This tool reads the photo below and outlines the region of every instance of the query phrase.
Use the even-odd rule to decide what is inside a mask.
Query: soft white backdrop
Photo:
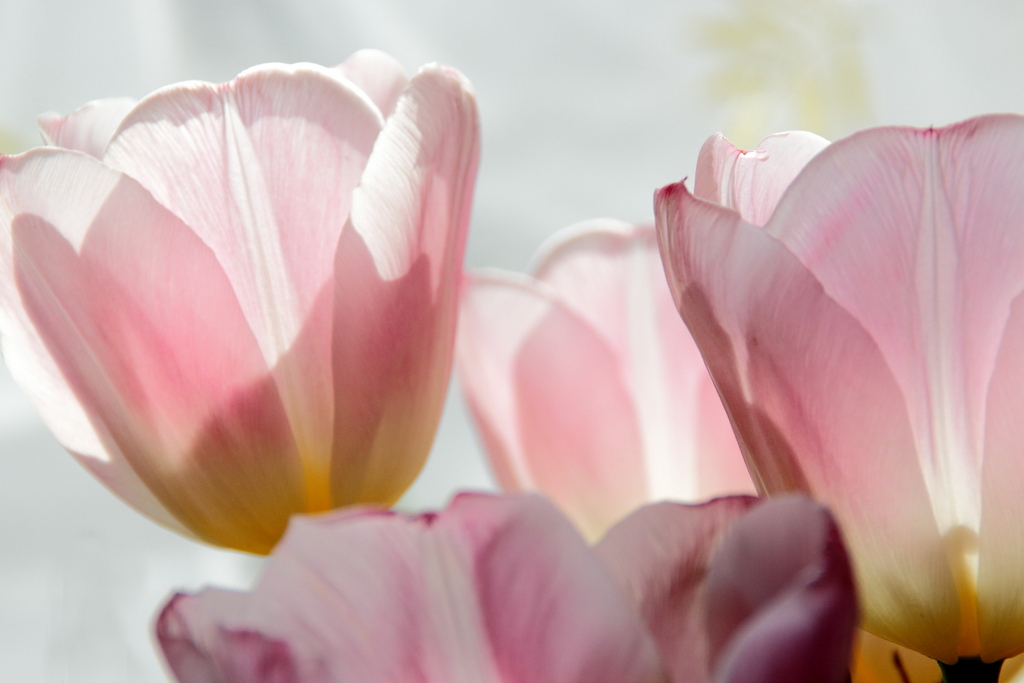
[[[248,66],[267,61],[336,63],[361,47],[378,47],[396,56],[412,71],[423,62],[438,61],[460,68],[476,86],[483,125],[483,153],[467,259],[469,265],[524,269],[542,239],[566,224],[597,216],[648,222],[653,188],[692,174],[698,148],[709,134],[721,130],[743,137],[814,123],[821,133],[835,137],[867,124],[940,125],[988,111],[1024,111],[1024,6],[1016,0],[505,0],[49,0],[0,0],[0,151],[12,152],[37,143],[33,117],[45,110],[69,111],[92,98],[144,94],[162,85],[184,79],[227,80]],[[259,560],[187,542],[134,513],[82,471],[48,434],[4,371],[0,370],[0,681],[133,683],[165,680],[148,635],[152,613],[172,589],[213,583],[245,587],[258,569]],[[493,486],[455,385],[426,471],[400,504],[407,509],[440,506],[456,488]],[[722,73],[731,59],[749,69],[740,85]],[[833,69],[835,46],[849,47]]]

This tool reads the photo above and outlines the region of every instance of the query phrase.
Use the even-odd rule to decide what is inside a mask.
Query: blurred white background
[[[88,100],[117,95],[143,96],[159,86],[185,79],[224,81],[256,63],[309,61],[333,65],[363,46],[384,49],[413,70],[434,60],[462,69],[477,89],[483,125],[483,150],[467,263],[524,270],[535,248],[555,230],[583,219],[605,216],[640,222],[652,220],[652,190],[693,173],[698,148],[709,134],[722,130],[747,147],[769,132],[803,127],[833,138],[864,126],[882,124],[941,125],[989,111],[1024,111],[1024,3],[1014,0],[477,0],[0,0],[0,152],[13,153],[39,143],[33,118],[46,109],[66,113]],[[171,590],[212,583],[246,587],[259,568],[257,559],[188,542],[139,516],[102,488],[56,444],[6,374],[0,369],[0,682],[136,682],[166,680],[148,633],[152,615]],[[407,509],[438,507],[457,489],[493,487],[455,384],[426,472],[400,504]]]

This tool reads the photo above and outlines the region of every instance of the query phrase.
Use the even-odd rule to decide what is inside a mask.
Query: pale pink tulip
[[[48,139],[92,154],[47,147],[0,160],[0,330],[9,368],[62,444],[96,476],[131,505],[166,525],[211,543],[256,552],[269,552],[292,515],[368,501],[390,504],[413,481],[429,451],[445,395],[452,360],[458,287],[479,147],[476,105],[468,82],[452,69],[429,64],[409,81],[386,54],[366,50],[334,70],[312,65],[263,65],[226,84],[188,82],[158,90],[130,109],[112,132],[111,120],[125,103],[98,102],[64,119],[44,117],[41,124]]]
[[[656,196],[659,241],[675,299],[709,366],[761,491],[805,490],[832,506],[850,545],[869,631],[948,663],[973,655],[992,662],[1024,651],[1024,425],[1024,312],[1020,296],[1024,288],[1024,117],[998,114],[940,129],[882,128],[862,132],[824,148],[794,179],[761,229],[732,208],[693,197],[682,183],[665,187]]]
[[[566,520],[541,497],[462,494],[444,512],[411,518],[378,511],[345,512],[314,519],[296,518],[251,594],[209,589],[195,596],[178,594],[165,606],[156,623],[157,639],[179,683],[383,683],[415,681],[434,683],[708,683],[841,683],[846,679],[851,639],[857,615],[852,576],[836,527],[825,510],[804,498],[766,503],[747,497],[721,499],[702,506],[663,505],[644,509],[615,528],[596,549],[590,548]]]
[[[504,490],[539,490],[552,498],[590,538],[597,538],[613,523],[646,502],[661,500],[698,501],[717,495],[754,491],[732,431],[696,346],[674,308],[659,257],[653,227],[636,227],[608,219],[576,225],[556,235],[542,251],[533,277],[496,271],[482,272],[469,278],[463,297],[457,354],[460,378],[492,465]]]

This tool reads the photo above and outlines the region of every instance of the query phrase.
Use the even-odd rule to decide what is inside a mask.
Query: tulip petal
[[[217,620],[222,614],[242,614],[247,606],[244,595],[218,590],[205,590],[198,600],[179,593],[162,610],[156,625],[158,643],[178,683],[330,683],[322,667],[312,666],[306,676],[301,676],[291,649],[286,641],[271,639],[257,632],[242,630],[233,631],[227,630],[215,635],[225,655],[213,658],[198,647],[191,632],[191,624]]]
[[[54,112],[44,113],[36,119],[46,144],[83,152],[98,159],[103,157],[105,149],[124,118],[137,103],[133,98],[122,97],[99,100],[87,103],[67,116],[61,116]]]
[[[138,180],[161,203],[177,215],[211,247],[227,273],[270,366],[288,349],[323,288],[332,281],[334,251],[349,213],[352,190],[357,185],[383,121],[361,92],[333,76],[333,71],[312,65],[265,65],[248,70],[233,81],[221,85],[193,82],[170,86],[145,98],[123,123],[104,157],[104,162]]]
[[[1018,654],[1024,641],[1024,589],[1020,569],[1024,564],[1024,545],[1018,541],[1024,509],[1021,499],[1024,488],[1024,468],[1022,464],[1021,417],[1024,413],[1024,398],[1020,390],[1020,379],[1024,374],[1024,296],[1018,296],[1013,302],[992,376],[987,402],[986,446],[983,471],[981,530],[977,550],[980,560],[978,570],[978,610],[981,656],[988,662]]]
[[[245,72],[223,86],[196,82],[171,86],[146,97],[123,123],[103,160],[134,178],[193,229],[212,248],[228,276],[283,397],[305,467],[310,510],[330,509],[329,474],[332,438],[331,325],[335,250],[350,210],[351,198],[383,123],[379,113],[362,92],[330,70],[313,65],[264,65]]]
[[[756,490],[738,444],[735,432],[710,375],[699,382],[699,394],[692,400],[696,403],[696,444],[693,451],[696,461],[700,494],[692,502],[723,495],[755,494]],[[687,358],[687,368],[692,368],[691,361]]]
[[[780,199],[793,180],[810,160],[829,144],[828,140],[809,132],[795,131],[772,135],[761,141],[756,150],[747,152],[737,149],[721,133],[710,137],[702,147],[698,159],[694,190],[695,196],[734,209],[749,223],[760,227],[767,223]]]
[[[457,353],[460,379],[469,408],[473,414],[493,470],[503,491],[536,491],[537,487],[532,474],[518,434],[519,422],[513,374],[518,352],[526,338],[557,303],[553,302],[547,291],[528,278],[516,274],[493,270],[465,276],[460,304]]]
[[[610,525],[647,500],[641,437],[632,400],[623,382],[621,362],[601,336],[589,324],[538,287],[518,279],[494,275],[472,281],[465,295],[462,345],[466,346],[463,365],[468,397],[477,412],[491,422],[490,431],[506,434],[505,450],[514,456],[514,461],[497,467],[518,472],[522,488],[539,490],[552,497],[590,538],[598,538]],[[499,358],[488,358],[492,345],[512,352]],[[483,384],[500,371],[501,383],[495,386]],[[493,366],[503,360],[507,365],[498,369]]]
[[[632,401],[623,383],[621,363],[599,334],[583,320],[528,281],[493,274],[473,280],[465,293],[462,324],[463,370],[470,404],[490,425],[490,432],[504,434],[504,451],[514,456],[511,462],[498,464],[497,470],[514,472],[520,488],[543,491],[557,502],[589,537],[597,537],[612,523],[646,500],[642,447]]]
[[[409,81],[400,62],[386,53],[373,49],[364,49],[356,52],[335,68],[343,76],[360,88],[375,104],[385,119],[393,113],[400,95]]]
[[[354,192],[351,216],[336,249],[332,354],[334,373],[334,447],[332,459],[331,492],[336,505],[359,501],[394,502],[414,479],[429,451],[444,402],[451,371],[460,277],[479,150],[479,128],[475,103],[468,82],[454,70],[428,64],[411,80],[377,141],[359,187]]]
[[[1024,116],[1000,115],[976,118],[944,129],[887,128],[865,131],[830,147],[813,161],[794,184],[766,229],[781,240],[814,274],[830,297],[852,314],[877,343],[902,392],[910,412],[916,455],[930,495],[929,510],[939,523],[961,591],[962,611],[961,656],[977,655],[980,647],[974,613],[978,536],[982,527],[983,459],[1016,458],[1020,451],[1020,430],[993,429],[986,432],[986,407],[1013,301],[1024,289],[1024,232],[1019,228],[1024,202],[1020,189],[1024,182]],[[998,637],[1004,644],[995,648],[1005,657],[1005,642],[1024,643],[1024,627]],[[980,600],[1003,604],[1006,593],[996,590]],[[1022,508],[1015,505],[993,516],[1013,515]],[[1020,412],[995,418],[1020,422]],[[1020,368],[1019,362],[1009,361],[1012,372]]]
[[[366,243],[382,279],[394,281],[410,270],[421,254],[429,261],[432,288],[436,290],[443,283],[452,263],[461,264],[479,152],[479,121],[471,86],[458,71],[437,65],[427,65],[411,80],[378,140],[359,187],[354,191],[351,223]]]
[[[209,590],[197,596],[178,596],[167,605],[157,621],[157,637],[180,683],[214,680],[233,681],[223,672],[236,671],[257,659],[278,666],[287,682],[356,680],[365,683],[400,681],[444,681],[450,683],[506,683],[549,680],[570,683],[657,683],[664,680],[654,644],[605,567],[547,502],[535,497],[495,497],[462,494],[442,513],[412,519],[381,512],[342,513],[329,517],[297,519],[271,559],[260,582],[249,596]],[[222,679],[204,677],[215,671]]]
[[[302,508],[293,442],[276,390],[228,281],[212,252],[197,236],[132,180],[79,153],[42,149],[6,165],[4,197],[13,217],[9,224],[11,272],[20,300],[4,302],[21,307],[103,440],[109,440],[165,508],[200,537],[216,544],[265,552],[281,534],[289,513]]]
[[[775,500],[759,506],[739,520],[726,535],[708,567],[705,594],[709,651],[716,683],[843,683],[848,680],[851,650],[858,619],[857,601],[851,567],[836,523],[824,508],[802,497]]]
[[[954,661],[958,656],[960,612],[958,593],[915,452],[914,437],[903,394],[876,342],[855,319],[826,294],[815,278],[786,248],[763,230],[742,221],[737,212],[696,199],[680,183],[661,189],[655,197],[659,239],[675,301],[694,337],[715,380],[760,491],[776,493],[801,489],[830,502],[847,535],[861,589],[867,629],[938,659]]]
[[[0,261],[0,340],[6,363],[12,375],[58,440],[82,464],[109,488],[137,510],[185,536],[193,536],[153,495],[134,471],[116,444],[98,432],[25,310],[15,279],[13,244],[10,229],[16,214],[25,213],[43,216],[56,224],[69,226],[70,230],[84,232],[111,189],[99,177],[94,188],[67,188],[63,163],[50,161],[51,156],[37,151],[20,157],[8,157],[0,161]],[[56,188],[69,199],[59,203],[49,201],[31,190],[35,186]]]
[[[643,457],[649,500],[698,501],[717,495],[754,492],[730,425],[693,339],[675,308],[661,262],[653,226],[635,227],[609,219],[585,222],[559,233],[542,249],[534,277],[552,287],[563,302],[601,334],[618,359],[642,431]],[[610,418],[596,415],[594,423]]]
[[[703,683],[709,680],[708,644],[703,584],[712,555],[730,527],[760,501],[752,497],[728,497],[697,505],[664,503],[643,507],[612,527],[594,549],[603,558],[647,624],[675,683]]]
[[[663,273],[659,262],[648,268],[646,260],[651,254],[658,259],[653,230],[610,219],[598,219],[582,222],[560,231],[541,246],[534,260],[533,275],[539,281],[548,284],[566,306],[582,317],[604,338],[618,357],[625,359],[630,356],[630,305],[658,301],[659,290],[654,287]],[[671,296],[665,286],[665,297],[671,307]],[[656,323],[652,321],[646,326],[656,330]],[[655,317],[655,311],[650,311],[646,317]]]

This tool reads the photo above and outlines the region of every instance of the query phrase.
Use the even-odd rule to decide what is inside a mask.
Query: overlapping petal
[[[9,234],[10,265],[17,295],[5,299],[5,307],[30,319],[49,356],[103,438],[141,480],[167,510],[201,539],[263,551],[281,534],[289,511],[301,508],[301,492],[292,469],[299,469],[289,426],[274,388],[266,383],[267,368],[220,265],[198,237],[135,182],[89,158],[72,152],[39,150],[3,167],[3,182],[13,218]],[[47,211],[52,186],[39,182],[41,175],[61,175],[69,189],[58,212]],[[59,220],[64,211],[80,214],[78,226]]]
[[[544,248],[533,278],[491,271],[468,279],[460,324],[460,376],[500,483],[510,490],[540,490],[551,496],[593,538],[630,510],[652,499],[696,500],[718,494],[748,491],[752,488],[730,427],[697,350],[674,309],[657,254],[652,230],[612,221],[591,221],[566,230]]]
[[[534,277],[552,287],[560,299],[584,318],[613,346],[635,407],[644,447],[643,469],[647,484],[647,500],[673,499],[693,502],[721,495],[752,492],[751,483],[726,416],[692,338],[680,321],[667,287],[653,226],[635,226],[607,220],[581,223],[557,235],[541,248]],[[608,418],[606,411],[593,411]]]
[[[705,588],[709,650],[716,681],[779,683],[841,683],[848,680],[850,655],[859,615],[852,572],[837,524],[825,508],[798,496],[762,505],[735,523],[710,562]]]
[[[826,509],[798,496],[765,503],[749,496],[717,499],[697,507],[665,503],[642,509],[614,527],[596,547],[639,608],[654,636],[676,683],[762,681],[783,683],[847,681],[851,647],[858,616],[853,577],[838,528]]]
[[[735,212],[696,200],[678,185],[658,193],[660,236],[677,303],[696,337],[736,424],[756,476],[766,491],[805,488],[830,504],[845,527],[860,580],[869,629],[945,662],[979,654],[988,661],[1014,655],[1024,646],[1017,598],[1024,588],[1012,570],[1021,558],[1018,536],[1019,414],[1014,382],[1018,341],[1015,303],[1024,286],[1024,233],[1018,228],[1022,207],[1024,118],[1006,115],[979,118],[944,129],[883,128],[860,133],[820,151],[788,188],[762,231],[744,223]]]
[[[762,500],[747,496],[736,496],[717,499],[698,505],[659,503],[641,508],[612,527],[595,547],[595,552],[606,562],[650,629],[675,683],[699,683],[711,679],[712,668],[708,634],[708,608],[705,586],[712,557],[731,527]]]
[[[3,269],[0,279],[0,323],[3,333],[0,339],[5,361],[13,377],[22,387],[61,443],[98,478],[135,508],[182,533],[189,534],[186,528],[172,516],[145,486],[118,448],[94,423],[86,408],[79,400],[24,307],[15,279],[13,234],[5,230],[0,240],[0,265]],[[53,225],[62,225],[69,234],[83,235],[119,180],[116,174],[106,173],[78,156],[46,152],[35,152],[20,159],[0,158],[0,220],[6,226],[12,225],[16,214],[23,211]],[[64,202],[54,203],[39,195],[38,188],[51,188],[66,197]],[[90,181],[82,188],[67,183],[75,174],[74,169],[83,170]]]
[[[187,83],[166,88],[144,99],[122,123],[103,160],[139,181],[208,243],[224,267],[268,366],[274,367],[278,389],[286,405],[308,476],[309,509],[330,509],[328,485],[332,435],[330,366],[334,251],[348,216],[352,196],[382,125],[379,113],[363,94],[322,67],[269,65],[249,70],[227,84]],[[298,343],[300,353],[286,353]]]
[[[352,213],[335,255],[335,311],[332,347],[334,370],[334,448],[332,455],[331,489],[334,500],[343,503],[367,500],[394,502],[415,477],[429,451],[440,416],[452,366],[462,265],[479,154],[479,129],[475,102],[470,85],[457,71],[439,66],[425,66],[411,81],[381,135],[353,198]]]
[[[221,85],[196,82],[170,86],[145,98],[123,122],[104,155],[104,163],[136,179],[210,245],[229,277],[269,364],[274,364],[295,339],[321,291],[332,280],[334,250],[349,213],[351,198],[384,120],[361,92],[332,74],[331,70],[313,65],[264,65],[244,72],[235,80]]]
[[[902,397],[876,345],[851,316],[824,294],[820,285],[783,246],[759,228],[743,222],[736,212],[693,198],[680,184],[659,191],[658,210],[666,267],[678,305],[716,381],[759,489],[771,493],[804,489],[829,500],[844,529],[858,575],[869,629],[916,649],[941,641],[945,655],[954,657],[959,634],[959,602],[920,471],[906,453],[912,453],[913,441]],[[910,556],[918,579],[902,581]],[[862,496],[835,495],[844,490],[862,491]],[[914,605],[912,620],[899,605]],[[778,314],[798,310],[798,318]]]
[[[441,514],[412,518],[371,511],[295,521],[251,595],[209,590],[195,596],[178,595],[163,611],[157,623],[157,636],[172,670],[182,683],[212,680],[272,681],[269,670],[297,683],[312,681],[444,681],[454,683],[558,681],[586,683],[656,683],[665,680],[655,645],[612,576],[571,527],[550,505],[537,497],[493,497],[462,494]],[[260,669],[263,677],[243,678],[231,675]]]
[[[552,497],[588,537],[597,539],[607,528],[646,500],[646,484],[642,470],[643,446],[632,398],[622,376],[618,357],[605,339],[580,316],[545,289],[528,280],[495,273],[473,277],[464,296],[460,345],[461,375],[471,407],[479,422],[500,482],[506,490],[539,490]]]
[[[1013,348],[1020,345],[1010,309],[1024,288],[1024,231],[1020,227],[1024,173],[1019,161],[1024,149],[1024,118],[994,115],[938,130],[887,129],[867,131],[842,142],[841,148],[815,162],[794,200],[784,202],[768,228],[807,266],[834,300],[848,310],[876,340],[905,397],[915,441],[913,454],[928,488],[931,509],[945,537],[952,567],[961,585],[962,611],[961,654],[1000,659],[1024,648],[1023,612],[1013,596],[1024,596],[1024,582],[1018,580],[1015,561],[1024,551],[1015,544],[1004,552],[1007,519],[1016,529],[1023,509],[1017,495],[999,495],[1008,478],[1024,481],[1018,426],[1006,430],[1007,419],[1019,424],[1021,402],[997,386],[1002,379],[1021,375]],[[988,535],[993,553],[978,554],[984,537]],[[985,632],[984,644],[978,642],[978,628]]]
[[[743,496],[696,506],[665,504],[644,508],[614,527],[595,549],[589,547],[566,520],[540,496],[462,494],[444,511],[412,518],[369,510],[294,521],[251,594],[214,590],[174,597],[156,621],[157,639],[179,683],[285,681],[296,683],[415,681],[526,683],[549,681],[668,683],[738,683],[745,680],[830,683],[844,681],[857,614],[852,575],[836,528],[826,510],[804,499],[767,502]]]

